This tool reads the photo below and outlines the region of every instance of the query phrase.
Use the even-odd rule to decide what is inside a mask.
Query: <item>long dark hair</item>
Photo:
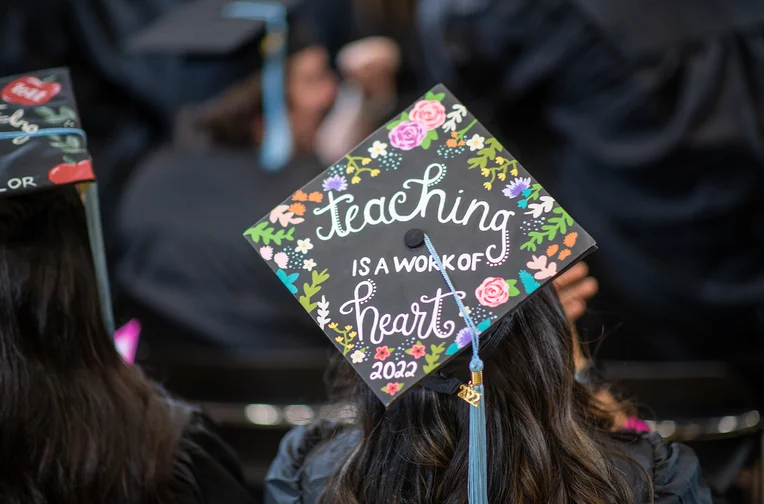
[[[555,293],[550,289],[544,289],[522,304],[515,313],[500,320],[491,334],[482,339],[481,354],[486,364],[485,372],[488,455],[488,496],[491,503],[558,504],[629,504],[635,500],[625,477],[616,470],[610,458],[614,449],[608,435],[613,426],[611,415],[599,407],[591,392],[575,381],[572,333]],[[335,369],[337,398],[353,396],[357,405],[361,441],[325,489],[321,502],[339,504],[366,504],[384,502],[466,504],[467,496],[469,406],[461,399],[421,387],[411,390],[386,410],[370,389],[345,365]],[[468,380],[468,356],[461,356],[440,372]]]
[[[185,447],[172,420],[168,403],[160,390],[153,386],[138,370],[123,363],[105,329],[99,307],[95,277],[88,243],[83,206],[73,186],[0,200],[0,455],[0,502],[11,504],[172,503],[173,474]]]

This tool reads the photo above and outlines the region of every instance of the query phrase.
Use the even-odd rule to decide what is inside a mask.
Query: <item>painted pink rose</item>
[[[484,306],[491,307],[497,307],[507,302],[509,298],[509,286],[503,278],[495,277],[487,277],[475,291],[475,295],[479,303]]]
[[[421,145],[427,133],[425,128],[420,122],[409,120],[403,121],[390,131],[388,136],[391,144],[395,147],[405,151],[411,150]]]
[[[433,130],[443,125],[446,119],[446,110],[442,103],[436,100],[423,100],[416,103],[409,115],[412,121],[416,121],[423,125],[426,130]]]

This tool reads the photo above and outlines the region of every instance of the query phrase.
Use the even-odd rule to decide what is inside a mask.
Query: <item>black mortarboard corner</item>
[[[288,32],[287,13],[287,3],[279,1],[249,0],[232,1],[226,0],[196,0],[175,9],[129,41],[129,50],[136,52],[171,52],[212,55],[229,53],[239,48],[266,30],[262,46],[264,57],[262,72],[263,111],[265,128],[259,159],[264,169],[271,171],[281,170],[288,162],[292,153],[292,138],[284,90]]]
[[[485,333],[493,323],[596,247],[593,240],[444,86],[438,86],[308,184],[298,190],[243,234],[386,406],[390,404],[468,346],[472,345],[472,383],[461,386],[459,396],[471,404],[469,502],[487,503],[484,401],[481,361],[478,354],[479,334]]]
[[[68,70],[59,68],[0,78],[0,197],[13,195],[77,184],[84,201],[89,235],[104,321],[109,334],[115,334],[95,177],[87,147],[87,137],[82,129]]]

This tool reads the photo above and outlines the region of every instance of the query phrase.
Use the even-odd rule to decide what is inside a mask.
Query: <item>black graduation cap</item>
[[[95,264],[104,319],[110,334],[114,334],[114,327],[95,179],[85,133],[82,129],[68,69],[58,68],[0,78],[0,197],[6,197],[64,186],[77,184],[84,201],[88,225],[88,231]]]
[[[132,52],[156,52],[169,53],[173,52],[204,55],[218,55],[233,52],[263,33],[266,25],[262,19],[248,19],[224,17],[226,6],[230,4],[230,0],[197,0],[179,6],[128,40],[127,49]]]
[[[471,344],[470,318],[480,334],[534,292],[595,248],[595,242],[444,86],[437,86],[402,114],[376,132],[314,180],[296,191],[244,235],[386,406]],[[439,269],[441,263],[465,308],[461,310]]]
[[[264,59],[262,72],[263,112],[265,120],[265,129],[260,153],[261,163],[266,170],[280,170],[287,164],[292,152],[292,139],[284,93],[285,65],[289,32],[287,18],[290,3],[277,0],[196,0],[172,10],[169,14],[128,40],[128,51],[145,53],[155,52],[207,55],[221,55],[231,53],[251,41],[264,34],[262,46]]]

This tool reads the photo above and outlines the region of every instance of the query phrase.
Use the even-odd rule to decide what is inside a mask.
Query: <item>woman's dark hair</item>
[[[488,496],[491,503],[557,504],[628,504],[634,501],[632,491],[623,475],[616,470],[610,458],[614,453],[608,433],[612,428],[612,416],[598,406],[590,391],[575,381],[572,333],[556,295],[550,287],[536,293],[511,314],[500,319],[490,334],[481,339],[481,355],[485,362],[485,373],[488,456]],[[467,500],[469,406],[462,399],[421,387],[409,391],[386,410],[374,394],[344,362],[333,369],[336,399],[352,400],[358,407],[357,427],[361,430],[361,441],[326,487],[321,502],[337,504],[365,504],[385,502],[465,504]],[[468,380],[468,355],[462,355],[442,370],[442,374]]]
[[[170,503],[176,465],[188,449],[173,421],[166,397],[136,369],[125,364],[116,351],[111,336],[105,330],[99,306],[95,276],[86,231],[84,208],[74,187],[69,187],[0,199],[0,454],[0,500],[3,504]]]

